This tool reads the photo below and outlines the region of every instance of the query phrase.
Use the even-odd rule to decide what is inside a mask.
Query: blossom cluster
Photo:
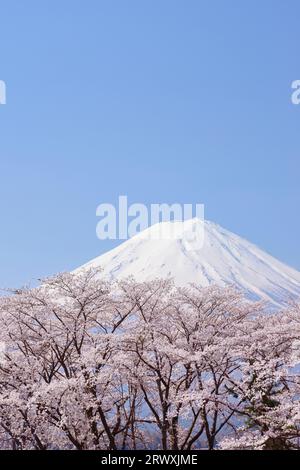
[[[0,449],[168,449],[181,450],[206,449],[299,449],[300,417],[299,397],[300,307],[297,303],[275,314],[268,314],[263,304],[247,301],[241,293],[230,287],[200,287],[194,284],[186,288],[175,287],[171,281],[162,279],[141,283],[131,278],[116,283],[104,280],[98,270],[87,270],[77,274],[62,274],[44,281],[38,288],[18,290],[0,299],[0,341],[2,345],[0,363]]]

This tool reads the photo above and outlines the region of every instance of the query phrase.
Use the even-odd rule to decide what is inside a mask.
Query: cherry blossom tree
[[[300,306],[295,303],[292,307],[271,316],[264,315],[254,319],[249,327],[239,339],[241,342],[239,356],[239,375],[230,378],[231,390],[240,401],[241,405],[236,413],[244,418],[241,425],[236,431],[235,436],[225,438],[222,443],[222,448],[278,450],[300,449],[300,428],[299,387],[300,383],[299,370],[300,348]]]
[[[274,315],[267,314],[263,304],[248,301],[232,287],[200,287],[194,284],[186,288],[175,287],[172,281],[162,279],[141,283],[131,278],[118,282],[105,282],[99,270],[85,270],[78,274],[62,274],[44,281],[38,288],[18,290],[0,298],[0,341],[3,346],[0,359],[0,447],[4,449],[140,449],[155,448],[180,450],[229,448],[298,449],[299,431],[299,375],[300,309],[297,303]]]

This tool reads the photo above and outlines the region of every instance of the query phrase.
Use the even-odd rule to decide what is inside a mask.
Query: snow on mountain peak
[[[187,285],[190,281],[205,287],[212,284],[223,285],[233,285],[243,290],[252,298],[265,300],[275,307],[280,307],[293,298],[300,297],[300,273],[294,269],[287,266],[246,240],[210,221],[195,218],[180,222],[163,222],[156,224],[141,232],[112,250],[94,259],[80,268],[102,267],[104,275],[111,279],[134,276],[138,282],[161,277],[172,277],[177,285]]]

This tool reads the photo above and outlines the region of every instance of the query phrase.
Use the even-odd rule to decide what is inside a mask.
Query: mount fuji
[[[161,222],[141,232],[110,251],[92,260],[75,271],[90,268],[102,267],[104,276],[110,279],[117,279],[132,276],[138,281],[145,281],[161,277],[165,278],[169,277],[174,279],[175,284],[183,286],[192,282],[204,287],[212,284],[223,285],[233,285],[245,292],[247,296],[255,300],[262,299],[273,307],[278,308],[284,305],[293,298],[300,298],[300,272],[282,263],[253,244],[212,222],[195,218],[182,222]],[[176,236],[157,239],[157,234],[176,234]],[[203,236],[195,236],[203,233]]]

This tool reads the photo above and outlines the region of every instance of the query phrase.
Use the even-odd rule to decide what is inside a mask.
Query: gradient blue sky
[[[96,237],[96,206],[102,202],[116,203],[119,194],[127,194],[130,202],[158,203],[162,202],[205,203],[206,217],[247,238],[283,261],[300,270],[299,234],[300,107],[291,104],[291,81],[300,78],[299,46],[300,40],[300,2],[275,0],[186,0],[105,0],[25,0],[0,0],[0,78],[7,83],[7,104],[0,107],[0,152],[1,174],[0,287],[17,286],[42,276],[74,268],[114,246],[117,242],[99,241]]]

